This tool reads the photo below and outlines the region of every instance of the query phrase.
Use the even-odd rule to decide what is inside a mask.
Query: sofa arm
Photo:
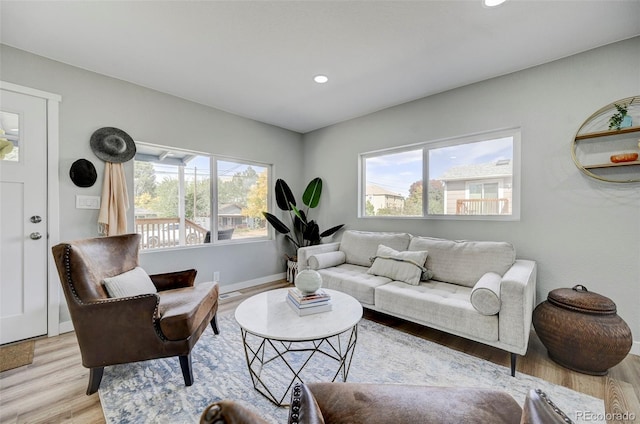
[[[332,243],[322,244],[304,247],[298,249],[297,254],[298,270],[301,271],[305,269],[309,266],[308,262],[308,258],[313,255],[316,254],[331,252],[339,250],[340,242],[334,242]]]
[[[510,345],[513,349],[506,349],[511,352],[523,355],[527,350],[532,320],[532,315],[535,304],[536,283],[537,275],[537,267],[535,261],[519,259],[515,261],[514,265],[504,274],[500,287],[501,308],[499,314],[499,326],[500,342]]]
[[[554,404],[548,396],[541,389],[529,390],[529,392],[525,400],[521,422],[521,424],[560,424],[572,422],[568,416]]]

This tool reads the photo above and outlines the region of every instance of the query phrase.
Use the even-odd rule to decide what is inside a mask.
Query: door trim
[[[60,95],[39,90],[3,81],[0,81],[0,89],[41,98],[47,100],[47,213],[48,217],[47,240],[47,249],[49,254],[53,245],[59,243],[59,172],[59,103],[63,100]],[[51,255],[47,254],[47,263],[48,310],[47,325],[49,337],[60,334],[59,322],[60,306],[60,285],[58,281],[57,271]]]

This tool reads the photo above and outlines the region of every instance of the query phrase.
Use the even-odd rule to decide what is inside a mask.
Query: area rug
[[[192,351],[194,385],[185,388],[177,357],[109,367],[106,367],[99,393],[107,423],[197,423],[202,410],[211,402],[224,399],[233,399],[256,411],[268,421],[274,423],[286,423],[289,409],[274,405],[254,389],[248,372],[239,327],[231,314],[219,319],[220,334],[215,336],[209,327]],[[354,382],[496,388],[509,392],[521,406],[529,390],[539,388],[546,392],[559,408],[578,423],[581,416],[588,416],[591,422],[604,422],[604,402],[600,400],[519,372],[514,379],[506,368],[368,320],[362,320],[359,326],[358,339],[347,381]],[[336,366],[330,366],[314,359],[314,365],[307,370],[321,380],[331,380]],[[603,421],[593,421],[598,417],[603,417]]]
[[[33,360],[35,341],[31,340],[27,341],[0,347],[0,372],[20,367],[26,365],[31,364]]]

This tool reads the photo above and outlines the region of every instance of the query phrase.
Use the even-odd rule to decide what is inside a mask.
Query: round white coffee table
[[[310,315],[300,316],[288,305],[286,300],[288,289],[284,288],[260,293],[245,300],[236,308],[235,317],[240,326],[248,368],[255,389],[277,405],[283,406],[294,383],[315,377],[304,373],[315,358],[321,357],[337,364],[337,370],[331,372],[333,382],[339,376],[346,381],[357,339],[357,325],[362,317],[363,311],[361,304],[351,296],[334,290],[322,289],[331,296],[332,310]]]

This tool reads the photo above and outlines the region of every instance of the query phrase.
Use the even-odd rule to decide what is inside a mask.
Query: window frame
[[[271,212],[272,204],[271,199],[272,195],[271,191],[274,165],[250,160],[187,149],[144,142],[136,141],[136,146],[145,149],[165,152],[177,154],[186,155],[183,157],[196,156],[208,158],[209,164],[209,179],[210,211],[209,224],[211,235],[210,243],[188,244],[181,244],[165,247],[140,249],[141,253],[173,250],[178,249],[204,248],[215,245],[257,242],[273,239],[273,235],[268,225],[266,227],[266,234],[262,236],[255,236],[224,240],[218,240],[218,220],[218,161],[232,162],[244,165],[266,168],[268,173],[267,178],[267,196],[266,200],[267,210]],[[178,179],[180,201],[179,202],[178,216],[179,222],[182,227],[185,217],[185,207],[184,170],[186,166],[181,166],[177,163],[167,163],[166,165],[176,166],[176,174],[182,174],[182,178]],[[141,161],[155,163],[161,163],[157,160],[152,160],[159,157],[146,153],[137,153],[133,165],[135,170],[135,161]],[[135,214],[136,208],[134,199],[133,211],[135,224]],[[135,171],[132,177],[135,187]],[[180,244],[185,242],[180,235]]]
[[[434,219],[472,221],[519,221],[521,209],[521,128],[513,127],[466,135],[428,141],[371,151],[359,154],[358,163],[358,218],[371,219],[406,219],[410,220],[421,219]],[[429,152],[437,149],[499,139],[511,137],[513,153],[512,160],[511,213],[507,215],[480,215],[430,214],[428,201],[429,193]],[[423,184],[422,203],[422,216],[411,215],[366,215],[366,187],[367,183],[366,164],[367,159],[422,149],[422,180]],[[499,193],[506,188],[499,180],[498,185]],[[479,181],[484,183],[495,180],[493,176]],[[465,184],[465,191],[468,191],[468,180]]]

